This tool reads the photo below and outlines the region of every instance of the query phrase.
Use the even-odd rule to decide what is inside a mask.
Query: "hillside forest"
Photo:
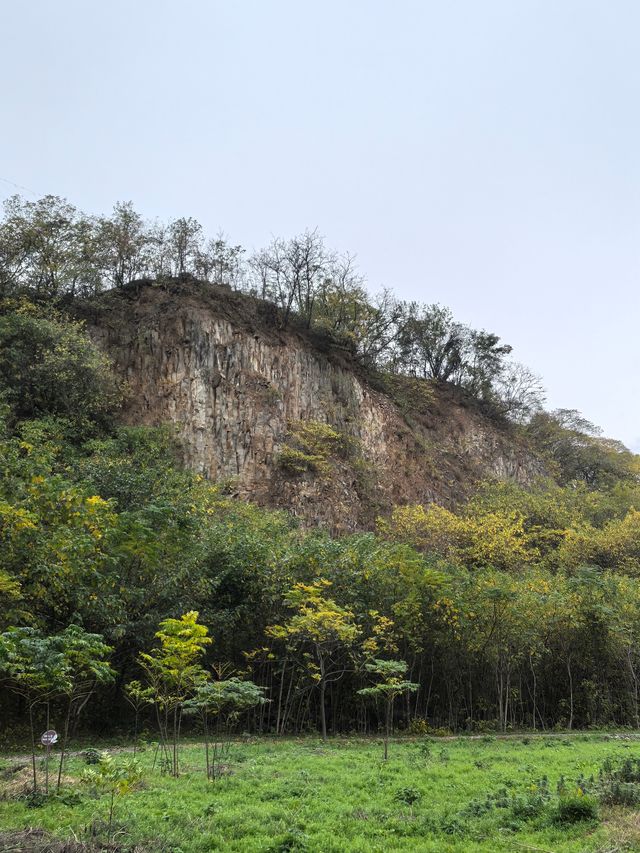
[[[461,324],[442,306],[401,302],[389,290],[372,297],[352,258],[333,253],[313,230],[249,254],[220,235],[208,240],[195,219],[148,223],[127,203],[107,217],[86,216],[64,200],[48,196],[34,203],[15,196],[6,205],[0,228],[0,465],[0,664],[2,717],[10,733],[36,731],[56,719],[66,742],[83,729],[104,733],[158,730],[171,760],[179,761],[172,749],[181,731],[206,731],[211,719],[236,730],[277,734],[407,730],[415,733],[640,725],[640,472],[638,458],[571,409],[546,412],[541,381],[516,361],[498,335]],[[469,500],[450,509],[433,504],[396,506],[371,529],[340,537],[302,526],[290,515],[234,499],[227,488],[182,467],[173,428],[123,426],[118,416],[128,389],[87,334],[81,312],[121,289],[134,296],[141,286],[170,287],[183,279],[204,288],[223,285],[267,306],[277,326],[306,329],[319,346],[337,349],[366,380],[422,399],[435,384],[452,386],[540,460],[541,477],[526,487],[505,480],[477,483]],[[325,423],[306,423],[305,470],[317,470],[343,452],[343,437]]]

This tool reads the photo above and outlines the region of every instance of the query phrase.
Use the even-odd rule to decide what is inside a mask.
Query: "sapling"
[[[198,713],[202,720],[205,738],[205,754],[207,779],[216,779],[216,764],[224,753],[224,743],[219,745],[219,735],[229,734],[229,728],[241,712],[269,701],[263,695],[265,689],[250,681],[244,681],[236,677],[224,680],[203,682],[198,688],[194,696],[184,703],[184,711],[190,713]],[[215,720],[216,732],[210,753],[210,720]]]
[[[349,659],[351,649],[361,633],[352,611],[337,604],[334,600],[323,595],[332,582],[320,579],[311,584],[296,583],[285,596],[285,602],[294,612],[288,621],[281,625],[271,625],[266,628],[266,634],[272,638],[284,641],[291,651],[307,651],[311,656],[307,663],[307,669],[311,678],[318,685],[321,732],[323,741],[327,741],[326,700],[327,686],[340,680],[348,670],[345,658]]]
[[[57,647],[64,657],[66,668],[66,676],[60,692],[67,697],[67,711],[65,719],[56,790],[60,789],[65,752],[68,746],[70,724],[72,712],[75,712],[76,722],[98,684],[104,684],[113,680],[115,673],[106,659],[112,651],[111,647],[105,644],[101,635],[86,632],[78,625],[71,625],[53,638]]]
[[[407,670],[407,662],[394,660],[376,660],[366,664],[365,670],[380,680],[375,686],[364,688],[358,691],[360,695],[383,699],[385,708],[384,742],[384,760],[388,760],[388,744],[392,729],[393,719],[393,706],[396,697],[406,692],[413,692],[419,688],[419,684],[402,679]]]
[[[206,646],[211,643],[206,626],[198,623],[198,612],[190,611],[178,619],[169,619],[162,621],[156,636],[160,642],[160,647],[139,655],[139,662],[146,676],[148,690],[144,691],[144,696],[155,706],[161,744],[165,758],[171,767],[172,776],[179,776],[178,748],[183,705],[208,679],[208,674],[202,667],[200,662]],[[133,692],[137,691],[139,687],[133,686]]]
[[[111,843],[112,835],[113,819],[116,801],[123,796],[131,792],[141,777],[142,773],[139,765],[135,758],[116,763],[111,755],[103,751],[97,766],[85,771],[82,778],[82,782],[90,787],[98,793],[108,794],[109,800],[108,825],[108,839]]]
[[[31,748],[33,791],[38,791],[35,748],[36,740],[34,713],[39,704],[48,703],[51,698],[59,694],[67,685],[67,670],[65,658],[52,637],[44,637],[33,627],[14,627],[0,635],[0,672],[7,680],[11,690],[25,699],[28,710],[31,739]]]

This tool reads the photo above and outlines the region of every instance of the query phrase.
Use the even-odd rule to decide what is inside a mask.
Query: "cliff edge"
[[[222,287],[189,283],[164,286],[139,283],[123,291],[108,293],[82,311],[91,337],[113,360],[116,371],[129,385],[123,419],[128,424],[158,425],[169,422],[176,426],[185,463],[211,480],[224,481],[237,496],[264,505],[287,509],[308,525],[324,525],[336,532],[370,528],[378,514],[386,514],[394,504],[436,502],[449,507],[470,494],[479,480],[490,478],[510,479],[526,484],[544,471],[510,425],[489,417],[472,401],[453,388],[405,378],[381,381],[367,375],[350,356],[310,331],[278,328],[274,307]]]

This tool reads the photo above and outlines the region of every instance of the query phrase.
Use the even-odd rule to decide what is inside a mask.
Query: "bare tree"
[[[249,265],[253,275],[254,288],[262,298],[270,299],[280,308],[283,326],[288,324],[292,311],[296,311],[308,327],[311,327],[316,298],[327,273],[328,257],[323,240],[314,229],[286,241],[276,238],[264,249],[252,256]]]
[[[508,417],[515,422],[522,423],[528,422],[533,415],[542,410],[546,397],[545,390],[540,377],[535,374],[524,365],[517,362],[510,362],[504,369],[496,384],[496,392],[501,406]]]

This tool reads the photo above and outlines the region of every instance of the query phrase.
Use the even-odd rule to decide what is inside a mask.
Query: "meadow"
[[[615,766],[638,755],[640,740],[632,734],[570,733],[511,737],[399,738],[390,743],[389,760],[382,761],[382,747],[377,739],[334,738],[325,743],[312,737],[279,740],[251,738],[231,743],[214,781],[206,781],[203,744],[187,740],[181,748],[181,774],[177,779],[161,771],[154,743],[148,743],[135,755],[141,779],[114,788],[112,827],[108,826],[111,794],[95,782],[97,756],[92,750],[73,753],[65,765],[60,795],[29,796],[30,762],[22,755],[3,755],[0,772],[0,850],[67,850],[170,851],[174,853],[203,853],[207,851],[336,851],[431,851],[439,853],[493,853],[518,850],[548,853],[615,853],[640,849],[640,813],[632,806],[606,805],[590,792],[607,760]],[[131,766],[132,751],[111,745],[112,767]],[[43,780],[43,759],[39,757],[39,778]],[[93,784],[82,777],[94,773]],[[53,839],[69,843],[56,846]]]

